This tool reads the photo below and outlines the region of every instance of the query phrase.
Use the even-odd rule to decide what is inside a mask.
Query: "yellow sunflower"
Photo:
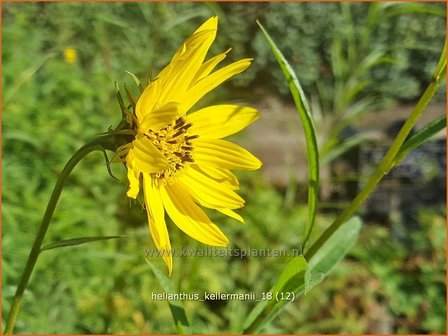
[[[141,187],[143,191],[150,231],[156,247],[160,252],[171,274],[172,266],[171,245],[165,219],[165,211],[176,225],[189,236],[205,244],[213,246],[226,246],[229,241],[222,231],[209,219],[200,206],[217,210],[222,213],[243,222],[243,218],[233,211],[244,206],[244,201],[235,191],[240,187],[236,178],[229,169],[255,170],[261,166],[261,161],[243,148],[228,141],[221,139],[241,130],[258,118],[258,111],[253,108],[235,105],[213,105],[189,114],[190,109],[206,94],[231,77],[246,70],[251,65],[251,59],[243,59],[213,72],[215,68],[226,56],[229,50],[205,61],[206,55],[215,38],[217,30],[218,18],[212,17],[196,30],[179,48],[170,62],[146,88],[138,99],[135,109],[135,139],[120,151],[125,151],[129,182],[130,186],[127,195],[135,200]]]

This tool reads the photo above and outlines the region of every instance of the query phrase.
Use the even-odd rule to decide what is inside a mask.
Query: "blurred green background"
[[[71,154],[89,139],[119,122],[120,114],[114,91],[114,82],[133,84],[125,70],[144,78],[150,73],[155,74],[169,60],[179,44],[210,16],[219,15],[220,23],[217,41],[212,48],[213,54],[232,47],[231,60],[247,57],[255,57],[254,65],[244,74],[207,96],[206,102],[240,102],[259,106],[271,97],[290,107],[291,103],[286,85],[275,61],[255,22],[260,19],[292,64],[323,121],[329,116],[333,125],[346,121],[338,134],[324,140],[328,148],[337,148],[342,133],[353,117],[342,113],[358,105],[358,114],[374,115],[382,109],[414,103],[429,81],[445,39],[445,4],[233,3],[3,3],[2,50],[2,182],[2,317],[6,318],[16,285],[58,174]],[[144,249],[153,247],[142,208],[126,198],[127,183],[124,167],[112,166],[119,183],[108,177],[102,153],[95,153],[86,158],[75,170],[61,197],[45,243],[82,236],[125,235],[123,239],[48,251],[42,254],[25,295],[16,328],[16,333],[175,333],[167,302],[151,300],[151,294],[163,292],[145,261]],[[357,245],[324,282],[298,301],[290,305],[262,332],[274,333],[444,333],[446,324],[445,247],[445,212],[444,194],[433,201],[412,203],[412,228],[405,209],[386,211],[387,220],[363,213],[366,222]],[[306,220],[306,187],[294,178],[286,184],[276,183],[265,167],[260,172],[240,173],[241,193],[248,205],[240,212],[247,221],[245,225],[215,214],[210,214],[230,239],[234,248],[267,248],[291,250],[299,245]],[[270,289],[287,258],[211,258],[175,258],[172,279],[178,292],[260,293]],[[194,333],[237,332],[255,302],[219,301],[197,302],[188,300],[185,304]],[[270,134],[257,134],[252,127],[239,138],[253,148],[263,147]],[[341,200],[336,197],[334,209],[321,208],[316,235],[332,221]],[[173,225],[169,225],[173,246],[202,247],[183,234]],[[445,177],[440,170],[418,179],[435,181],[445,187]],[[445,86],[436,97],[436,103],[444,107]],[[63,54],[71,47],[77,52],[73,62]],[[261,119],[269,121],[271,111],[260,107]],[[164,273],[166,268],[160,259],[150,258]],[[354,90],[351,97],[344,96],[348,87]],[[333,172],[336,160],[327,160]],[[360,169],[355,184],[362,180]],[[350,69],[364,69],[355,74]]]

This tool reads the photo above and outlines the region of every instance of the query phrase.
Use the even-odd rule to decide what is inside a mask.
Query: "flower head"
[[[225,246],[229,243],[227,237],[208,217],[200,206],[213,209],[243,222],[243,218],[232,210],[244,206],[244,200],[234,192],[239,186],[236,178],[229,169],[242,169],[253,170],[261,167],[261,162],[245,149],[222,138],[239,131],[258,118],[258,110],[249,107],[233,105],[214,105],[190,113],[191,108],[206,94],[231,77],[247,69],[252,59],[243,59],[214,71],[215,67],[224,60],[228,52],[224,52],[205,61],[206,55],[216,36],[218,19],[213,16],[202,25],[182,44],[169,63],[145,89],[136,103],[135,110],[134,127],[136,131],[135,139],[120,149],[119,156],[125,157],[130,187],[126,195],[135,199],[141,189],[143,191],[150,231],[156,247],[160,250],[171,274],[172,268],[171,245],[165,219],[165,211],[176,225],[189,236],[205,244],[213,246]]]

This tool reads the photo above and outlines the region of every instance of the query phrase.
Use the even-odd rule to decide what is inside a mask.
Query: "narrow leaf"
[[[122,116],[125,117],[126,117],[129,112],[128,111],[125,104],[123,99],[117,82],[115,82],[115,86],[117,98],[119,104],[122,112]]]
[[[305,230],[305,235],[302,248],[304,248],[308,240],[313,229],[316,215],[318,194],[319,174],[319,156],[315,129],[309,107],[304,93],[294,71],[274,42],[262,25],[257,21],[281,68],[287,81],[301,120],[303,125],[307,147],[308,161],[309,186],[308,193],[308,218]]]
[[[300,295],[304,288],[305,282],[305,273],[307,269],[307,264],[303,256],[302,255],[293,258],[287,265],[280,275],[279,278],[274,286],[269,292],[272,296],[271,300],[260,301],[251,312],[243,324],[243,333],[248,334],[256,332],[276,317],[281,310],[290,300],[284,298],[288,295]]]
[[[290,301],[276,300],[275,293],[294,293],[296,299],[302,294],[306,294],[323,280],[325,274],[338,264],[347,253],[356,241],[361,227],[361,220],[357,217],[353,217],[339,228],[334,234],[316,253],[308,263],[303,256],[297,257],[290,261],[281,274],[277,282],[271,291],[273,295],[273,300],[260,302],[249,315],[244,324],[244,334],[254,333],[258,331],[275,317]]]
[[[95,237],[87,237],[75,238],[61,241],[49,244],[42,247],[40,248],[41,252],[44,251],[63,247],[67,247],[79,245],[93,242],[114,239],[123,238],[126,236],[99,236]]]
[[[136,106],[136,102],[137,102],[136,98],[134,97],[132,93],[127,87],[126,83],[124,83],[124,86],[126,94],[131,105],[134,110],[135,110]]]
[[[320,248],[312,257],[308,262],[309,269],[315,272],[326,274],[341,261],[355,243],[362,225],[361,219],[358,217],[353,217],[343,224]]]
[[[10,132],[5,132],[3,135],[3,141],[7,140],[23,142],[32,146],[36,149],[38,149],[42,147],[42,145],[38,138],[31,136],[24,132],[18,131],[8,131]]]
[[[413,13],[427,14],[431,14],[444,17],[446,15],[444,7],[439,7],[434,4],[426,4],[414,2],[405,2],[401,3],[395,2],[390,4],[389,9],[385,11],[386,16],[392,16]]]
[[[443,115],[429,123],[422,128],[405,142],[401,147],[394,160],[394,166],[400,163],[408,153],[428,140],[436,134],[445,128],[446,128],[446,115]]]
[[[302,254],[299,256],[294,258],[290,261],[282,272],[274,287],[272,291],[274,293],[278,293],[282,291],[286,286],[289,283],[293,280],[301,276],[303,278],[305,272],[307,268],[307,264]]]
[[[363,135],[358,136],[354,136],[334,146],[324,153],[321,152],[321,156],[320,159],[321,165],[325,165],[329,163],[348,151],[358,146],[371,138]]]
[[[304,295],[305,295],[316,286],[322,282],[324,278],[324,273],[320,272],[313,271],[312,269],[308,268],[305,273],[305,276],[304,280],[305,284],[304,291]]]
[[[169,307],[171,311],[177,330],[179,334],[191,334],[190,326],[181,301],[179,300],[168,300]],[[169,278],[163,274],[160,270],[147,259],[145,259],[148,264],[159,282],[164,291],[168,294],[175,294],[174,288]]]
[[[144,88],[141,83],[139,79],[138,79],[136,75],[130,72],[126,71],[132,78],[139,89],[141,94],[142,92],[143,94]]]
[[[8,89],[4,94],[2,102],[2,109],[4,110],[9,103],[13,97],[26,82],[33,77],[38,70],[43,66],[48,59],[56,55],[55,53],[49,53],[42,58],[39,62],[37,62],[27,69],[21,73],[16,77],[14,82],[11,86],[6,89]]]
[[[104,147],[101,148],[102,150],[105,161],[106,168],[110,177],[112,177],[115,181],[119,181],[119,179],[114,176],[111,169],[111,165],[110,165],[112,161],[109,160],[106,150],[105,150]]]

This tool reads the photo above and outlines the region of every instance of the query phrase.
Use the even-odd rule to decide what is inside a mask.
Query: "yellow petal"
[[[185,53],[187,49],[187,45],[191,47],[194,41],[195,37],[197,37],[200,32],[208,30],[212,30],[217,31],[218,19],[218,17],[214,16],[216,17],[212,17],[205,22],[181,45],[176,52],[172,58],[170,62],[170,64],[174,63],[180,59]],[[162,71],[159,75],[164,75],[163,70]]]
[[[155,80],[148,85],[137,102],[136,111],[137,118],[141,121],[145,115],[158,108],[168,102],[173,98],[173,94],[184,92],[191,82],[204,60],[208,50],[216,37],[217,25],[218,21],[217,17],[212,17],[197,29],[194,34],[185,41],[178,49],[170,62],[158,75]]]
[[[193,238],[205,244],[213,246],[226,246],[229,242],[227,238],[217,226],[213,224],[204,212],[195,204],[190,195],[182,185],[177,183],[173,185],[168,185],[160,187],[160,192],[163,204],[168,214],[177,226],[184,232]]]
[[[218,25],[218,17],[216,16],[210,18],[206,21],[196,30],[194,34],[204,30],[216,30]]]
[[[235,212],[229,209],[215,209],[217,210],[225,215],[226,215],[239,221],[242,223],[245,223],[243,218]]]
[[[224,184],[220,184],[192,167],[188,167],[190,168],[179,178],[193,198],[201,205],[212,209],[225,208],[234,209],[241,208],[244,204],[244,200]]]
[[[229,49],[225,52],[217,55],[208,60],[202,64],[195,76],[191,84],[194,84],[206,76],[210,74],[210,73],[218,64],[224,60],[231,49]]]
[[[167,160],[159,150],[155,147],[151,141],[141,134],[137,134],[136,138],[133,142],[133,148],[129,151],[128,155],[131,155],[132,160],[133,168],[139,172],[148,173],[153,173],[158,172],[164,170],[168,168],[169,164]]]
[[[234,105],[215,105],[200,110],[191,114],[186,117],[187,121],[192,124],[191,131],[194,134],[198,134],[202,137],[221,138],[231,135],[241,130],[254,121],[258,119],[259,115],[258,111],[253,108]]]
[[[179,112],[177,103],[168,103],[164,105],[164,106],[157,110],[153,111],[145,116],[142,121],[139,128],[140,132],[143,133],[147,132],[150,129],[154,131],[159,131],[163,127],[170,123],[175,119]]]
[[[191,167],[193,167],[214,180],[219,183],[224,184],[233,190],[235,190],[239,189],[239,184],[238,180],[234,174],[229,170],[227,169],[223,169],[208,167],[201,167],[197,165],[191,165]]]
[[[185,53],[187,49],[186,43],[184,41],[179,48],[177,50],[173,56],[167,67],[165,68],[159,73],[158,77],[163,77],[169,73],[170,71],[170,66],[178,61]]]
[[[127,196],[131,198],[136,199],[137,196],[139,192],[139,173],[133,169],[129,167],[128,167],[127,171],[127,175],[129,182],[129,189],[127,192]]]
[[[171,274],[173,265],[172,264],[171,246],[168,231],[166,225],[163,206],[159,191],[153,184],[151,177],[144,173],[143,180],[143,185],[145,204],[147,212],[150,232],[156,247],[160,252],[164,261],[168,268],[170,274]]]
[[[226,140],[216,139],[200,139],[195,140],[194,145],[193,158],[196,164],[202,167],[208,167],[228,169],[237,169],[254,170],[261,167],[261,161],[243,148]]]
[[[190,84],[203,62],[208,50],[216,35],[216,31],[210,30],[205,30],[194,35],[195,39],[190,43],[192,44],[187,43],[187,49],[182,57],[174,64],[169,77],[165,80],[160,97],[158,99],[158,103],[162,105],[168,102],[182,100]]]
[[[233,76],[242,72],[247,69],[250,65],[252,59],[243,59],[218,70],[198,81],[191,89],[189,89],[185,97],[185,100],[181,109],[183,111],[187,111],[198,101],[209,92],[222,83]]]
[[[158,97],[160,94],[161,86],[161,82],[158,78],[149,84],[145,89],[139,98],[136,104],[136,113],[137,119],[141,122],[147,114],[151,113],[155,109],[159,106],[155,106],[157,102]]]

